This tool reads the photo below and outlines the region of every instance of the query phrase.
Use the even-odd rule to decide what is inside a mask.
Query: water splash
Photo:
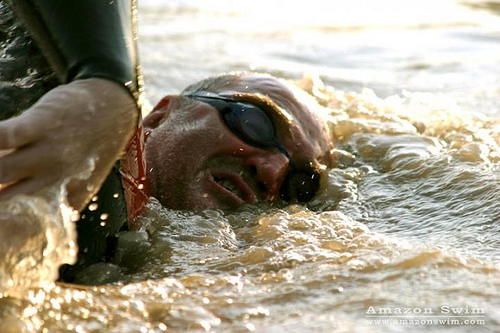
[[[71,218],[74,211],[66,204],[64,187],[60,187],[46,190],[35,196],[21,195],[0,203],[0,259],[0,287],[2,296],[15,296],[22,297],[26,289],[34,287],[43,287],[52,283],[58,276],[58,266],[63,263],[73,263],[76,255],[76,233]]]

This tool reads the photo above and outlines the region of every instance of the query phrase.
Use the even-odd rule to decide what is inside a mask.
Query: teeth
[[[224,178],[215,178],[215,179],[217,182],[228,190],[232,192],[241,197],[242,195],[242,194],[237,186],[235,186],[234,182],[228,179]]]

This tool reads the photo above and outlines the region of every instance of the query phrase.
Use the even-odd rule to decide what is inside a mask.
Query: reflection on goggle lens
[[[281,199],[288,201],[296,200],[300,202],[306,202],[312,199],[316,193],[319,187],[319,174],[311,168],[298,168],[296,164],[283,145],[277,138],[274,124],[268,115],[265,111],[251,104],[240,102],[234,99],[211,92],[205,91],[199,91],[192,94],[184,95],[208,104],[212,106],[220,112],[226,125],[231,131],[235,135],[245,142],[254,146],[262,148],[276,148],[288,158],[291,170],[288,173],[281,189]]]

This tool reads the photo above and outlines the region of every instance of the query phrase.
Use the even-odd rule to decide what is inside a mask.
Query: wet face
[[[239,75],[228,75],[196,84],[187,89],[182,96],[166,96],[144,120],[146,135],[146,153],[148,169],[148,183],[152,196],[156,197],[164,206],[176,209],[202,209],[213,208],[232,209],[244,203],[255,203],[261,201],[278,202],[284,200],[306,201],[312,195],[319,180],[321,165],[331,166],[333,162],[331,154],[332,142],[321,115],[313,110],[317,105],[307,105],[308,97],[287,82],[262,74],[243,74]],[[263,110],[274,125],[276,137],[287,152],[274,147],[264,147],[251,143],[237,135],[224,122],[222,112],[208,103],[186,96],[202,90],[229,97],[237,102],[253,105]]]

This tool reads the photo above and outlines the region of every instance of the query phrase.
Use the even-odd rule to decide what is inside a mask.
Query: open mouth
[[[223,186],[226,190],[230,191],[234,194],[241,198],[243,197],[243,193],[236,185],[232,180],[225,178],[214,177],[214,179],[219,185]]]
[[[222,194],[234,200],[237,204],[248,203],[255,203],[257,200],[255,192],[251,188],[242,178],[240,175],[232,172],[224,171],[216,171],[212,172],[212,181],[217,185],[217,190]]]

